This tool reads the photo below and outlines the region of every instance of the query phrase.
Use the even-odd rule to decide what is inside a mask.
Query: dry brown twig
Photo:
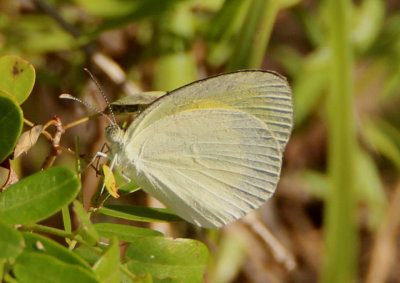
[[[396,249],[399,234],[400,232],[400,179],[395,187],[395,191],[393,192],[393,196],[389,198],[390,202],[386,211],[386,215],[378,231],[373,244],[372,253],[365,282],[372,283],[387,282],[390,271],[395,261],[397,248]]]
[[[256,213],[251,213],[241,220],[250,230],[262,239],[267,246],[269,246],[274,257],[276,261],[284,265],[287,271],[291,271],[295,269],[297,264],[294,257],[274,236],[264,224]]]

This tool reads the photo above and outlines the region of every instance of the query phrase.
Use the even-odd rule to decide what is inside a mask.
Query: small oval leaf
[[[11,224],[27,224],[44,220],[58,211],[73,200],[79,191],[79,181],[74,171],[64,167],[53,167],[46,170],[27,177],[12,185],[0,195],[0,219],[5,222]]]
[[[208,255],[208,251],[205,245],[201,242],[189,239],[176,239],[161,237],[147,237],[145,238],[137,238],[127,249],[125,255],[128,260],[127,265],[128,269],[137,276],[143,276],[150,273],[155,281],[160,280],[168,280],[168,282],[203,282],[203,274],[206,266]]]
[[[100,236],[108,238],[115,236],[120,240],[128,242],[134,241],[137,237],[158,236],[164,236],[161,232],[154,230],[145,228],[126,225],[110,223],[99,223],[94,225]]]
[[[21,109],[15,99],[11,95],[4,91],[0,90],[0,149],[0,164],[11,153],[15,145],[22,130],[23,124],[23,114]]]
[[[75,200],[73,204],[73,208],[77,216],[80,223],[80,225],[77,231],[82,237],[85,241],[89,243],[94,245],[95,243],[99,241],[99,236],[93,224],[91,223],[89,215],[86,212],[83,206],[79,201]]]
[[[78,265],[91,271],[91,268],[87,262],[86,262],[80,257],[68,249],[56,242],[46,237],[36,234],[27,232],[23,232],[22,235],[25,241],[26,245],[25,251],[30,252],[39,252],[38,245],[40,242],[40,253],[45,254],[56,257],[57,259],[66,263]]]
[[[147,222],[164,222],[181,221],[183,220],[169,210],[162,208],[152,208],[139,206],[123,205],[107,205],[100,208],[98,212],[106,215],[124,219],[136,221]]]
[[[111,242],[108,248],[105,252],[93,267],[93,271],[97,274],[98,278],[101,278],[101,282],[108,283],[120,283],[120,271],[119,273],[120,265],[120,255],[118,241],[115,237]]]
[[[18,56],[11,55],[7,55],[0,58],[0,71],[1,77],[0,84],[0,88],[8,92],[14,96],[19,104],[26,100],[33,88],[35,81],[35,69],[31,63],[23,59]]]
[[[51,282],[55,283],[74,282],[99,282],[96,278],[94,274],[81,266],[64,263],[56,258],[48,255],[28,252],[23,252],[17,259],[15,266],[14,264],[13,272],[18,281],[22,283],[27,282],[27,283],[36,282]]]
[[[8,225],[0,221],[0,260],[5,259],[9,261],[16,258],[22,251],[24,246],[24,241],[20,232]]]
[[[101,253],[97,250],[93,249],[93,247],[91,247],[84,245],[82,245],[73,250],[73,252],[90,264],[92,265],[96,263],[99,258],[101,257]]]

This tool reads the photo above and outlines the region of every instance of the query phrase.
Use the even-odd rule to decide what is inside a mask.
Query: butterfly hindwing
[[[165,116],[150,124],[134,134],[128,135],[124,141],[124,150],[119,153],[119,163],[123,173],[132,176],[142,189],[158,199],[187,221],[208,228],[217,228],[232,222],[262,205],[273,193],[279,179],[281,164],[281,147],[275,135],[262,120],[245,112],[233,109],[192,109]]]

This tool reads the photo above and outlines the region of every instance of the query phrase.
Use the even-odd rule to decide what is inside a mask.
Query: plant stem
[[[330,46],[332,52],[330,73],[331,79],[331,87],[327,101],[329,141],[328,152],[328,168],[330,176],[330,185],[329,197],[326,202],[325,221],[325,251],[324,263],[321,278],[321,282],[354,282],[356,271],[357,240],[356,223],[355,178],[355,171],[356,137],[353,116],[353,97],[351,73],[353,65],[349,35],[349,14],[351,2],[347,0],[328,0],[329,10]]]
[[[71,233],[69,233],[63,230],[55,228],[42,225],[38,224],[32,224],[28,225],[25,225],[20,228],[21,230],[26,231],[32,231],[48,233],[54,235],[65,238],[71,238],[72,240],[72,236]]]

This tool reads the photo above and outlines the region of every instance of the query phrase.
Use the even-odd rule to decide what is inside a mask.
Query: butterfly
[[[291,90],[285,78],[274,72],[259,70],[244,70],[218,75],[194,82],[167,93],[153,101],[143,112],[139,113],[125,131],[114,123],[106,128],[106,135],[111,143],[112,166],[118,170],[122,175],[134,180],[143,190],[159,200],[183,219],[198,226],[208,228],[219,228],[235,221],[264,204],[273,194],[279,181],[282,164],[282,156],[293,126],[293,111]]]

